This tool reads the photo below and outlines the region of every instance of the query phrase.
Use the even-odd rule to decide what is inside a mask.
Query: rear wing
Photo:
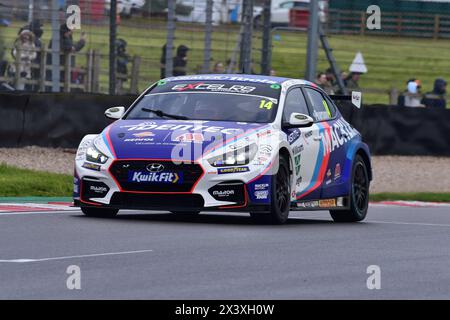
[[[362,102],[362,94],[361,92],[353,91],[352,90],[351,95],[329,95],[330,98],[334,101],[351,101],[352,104],[358,108],[361,108]]]

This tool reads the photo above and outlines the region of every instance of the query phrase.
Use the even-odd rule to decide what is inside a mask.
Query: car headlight
[[[215,167],[234,166],[244,165],[252,161],[255,156],[257,152],[258,148],[256,144],[252,144],[247,146],[231,151],[221,155],[208,159],[208,161],[211,165]]]
[[[104,164],[108,159],[108,157],[102,153],[96,148],[93,146],[92,146],[88,148],[86,152],[86,160],[92,162]]]

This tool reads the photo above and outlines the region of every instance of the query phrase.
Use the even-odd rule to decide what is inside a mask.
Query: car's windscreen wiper
[[[157,110],[146,108],[145,107],[141,109],[142,111],[147,112],[153,113],[160,117],[166,117],[179,120],[189,120],[189,118],[185,116],[175,115],[166,113],[161,110]]]

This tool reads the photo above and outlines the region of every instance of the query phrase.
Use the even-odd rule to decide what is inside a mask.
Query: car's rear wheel
[[[289,163],[285,158],[280,156],[278,170],[272,177],[271,190],[271,204],[269,213],[263,213],[251,212],[250,214],[252,218],[259,222],[275,224],[282,224],[287,221],[290,209],[290,188],[291,190],[290,180]]]
[[[366,217],[369,201],[369,188],[370,184],[367,167],[361,156],[357,155],[353,164],[352,169],[351,191],[350,196],[350,208],[347,210],[330,210],[330,213],[334,221],[339,222],[353,222],[362,221]]]
[[[119,210],[117,209],[96,208],[89,207],[81,207],[81,211],[87,216],[91,217],[110,218],[111,218],[116,216]]]

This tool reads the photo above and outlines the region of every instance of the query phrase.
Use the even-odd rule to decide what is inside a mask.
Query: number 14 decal
[[[264,109],[270,110],[272,108],[273,102],[271,101],[267,101],[263,99],[264,100],[261,100],[259,107],[261,109],[266,108]]]

